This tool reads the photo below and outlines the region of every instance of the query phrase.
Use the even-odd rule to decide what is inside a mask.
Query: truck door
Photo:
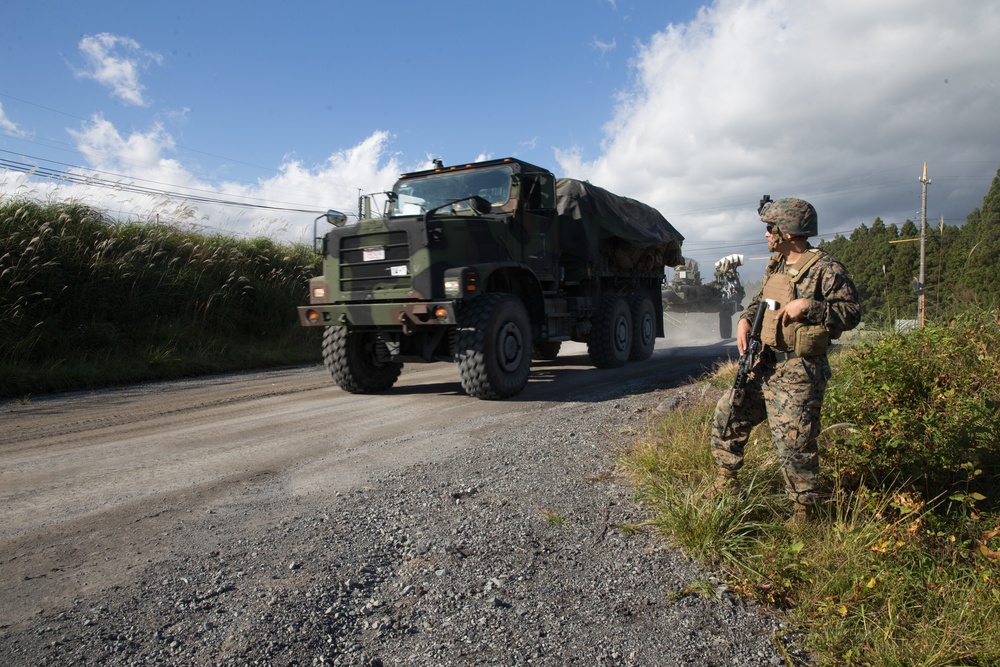
[[[527,173],[520,176],[520,210],[512,232],[523,252],[521,261],[529,267],[541,281],[555,280],[558,260],[558,227],[555,223],[555,180],[550,174]]]

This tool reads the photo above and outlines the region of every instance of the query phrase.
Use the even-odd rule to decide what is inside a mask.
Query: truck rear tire
[[[378,360],[376,347],[383,344],[375,332],[352,331],[342,326],[330,326],[324,331],[323,342],[323,354],[324,364],[338,386],[348,392],[358,394],[377,393],[391,388],[399,377],[403,364],[398,362],[383,362]]]
[[[720,337],[723,339],[727,339],[732,337],[732,314],[727,306],[719,311],[719,323]]]
[[[588,343],[588,350],[592,363],[599,368],[615,368],[623,366],[628,360],[632,347],[632,318],[628,305],[622,296],[616,293],[607,293],[602,296],[593,319],[593,324]]]
[[[632,344],[629,356],[629,361],[643,361],[650,358],[654,349],[657,329],[656,322],[656,311],[649,296],[641,292],[637,292],[630,295],[628,304],[632,317]]]
[[[462,385],[468,395],[482,399],[498,399],[513,396],[521,392],[527,383],[529,374],[532,348],[530,321],[524,305],[515,296],[505,293],[487,293],[470,301],[460,316],[460,327],[455,353]]]

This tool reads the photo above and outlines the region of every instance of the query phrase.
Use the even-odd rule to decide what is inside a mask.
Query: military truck
[[[683,238],[659,212],[649,206],[577,180],[555,178],[551,172],[513,157],[447,167],[438,161],[432,169],[403,174],[386,195],[382,215],[361,214],[357,223],[348,225],[346,215],[332,210],[325,217],[332,227],[321,236],[314,233],[316,249],[324,255],[323,274],[309,281],[309,304],[298,309],[302,326],[324,327],[323,359],[337,385],[354,394],[385,391],[395,383],[405,362],[455,362],[465,393],[486,400],[518,395],[527,383],[532,359],[554,360],[563,341],[586,342],[591,363],[602,369],[650,358],[656,338],[664,336],[660,290],[667,267],[680,263]]]
[[[664,309],[669,312],[718,312],[720,338],[732,338],[732,315],[743,309],[742,303],[745,293],[737,268],[744,263],[744,255],[733,254],[722,258],[716,262],[713,282],[702,283],[699,265],[693,260],[687,259],[681,264],[674,267],[674,278],[665,284],[662,290],[662,297]]]

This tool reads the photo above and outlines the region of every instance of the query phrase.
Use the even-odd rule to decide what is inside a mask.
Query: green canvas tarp
[[[631,256],[635,262],[641,256],[657,255],[656,261],[666,266],[675,266],[684,262],[681,252],[683,237],[656,209],[636,200],[620,196],[586,182],[573,179],[563,178],[557,180],[556,188],[559,229],[562,250],[591,261],[597,261],[599,252],[615,259],[617,264],[622,265]]]

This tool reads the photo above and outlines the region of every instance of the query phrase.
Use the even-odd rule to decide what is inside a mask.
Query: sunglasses
[[[767,223],[766,228],[767,233],[773,234],[777,229],[778,229],[776,225],[772,224],[768,224]]]

